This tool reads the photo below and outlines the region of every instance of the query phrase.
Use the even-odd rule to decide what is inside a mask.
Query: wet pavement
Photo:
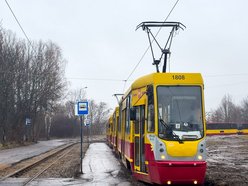
[[[119,177],[118,174],[120,170],[122,165],[120,165],[119,161],[114,157],[111,149],[104,143],[95,143],[91,144],[85,155],[84,159],[83,160],[83,173],[81,176],[83,185],[91,185],[100,186],[107,185],[105,186],[112,185],[117,185],[126,186],[131,185],[131,183]]]

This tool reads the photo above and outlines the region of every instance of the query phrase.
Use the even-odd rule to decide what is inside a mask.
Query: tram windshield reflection
[[[195,140],[199,139],[203,137],[203,126],[201,90],[201,86],[158,86],[157,89],[158,101],[159,137],[163,139],[172,140]]]

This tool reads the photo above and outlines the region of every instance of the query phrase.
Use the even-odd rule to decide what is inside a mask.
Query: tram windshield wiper
[[[183,139],[182,141],[179,136],[172,131],[174,130],[170,127],[172,126],[169,126],[165,121],[164,123],[163,119],[159,119],[159,120],[161,123],[162,124],[163,124],[166,129],[167,132],[165,133],[170,136],[174,139],[176,139],[181,145],[183,143]]]

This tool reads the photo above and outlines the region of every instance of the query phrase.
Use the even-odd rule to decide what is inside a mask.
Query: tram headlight
[[[199,154],[197,158],[199,159],[197,160],[202,160],[204,158],[200,155]]]
[[[198,183],[196,179],[193,183],[196,185],[198,184]]]
[[[165,155],[161,155],[161,159],[165,159]]]
[[[167,185],[171,185],[171,181],[167,181]]]

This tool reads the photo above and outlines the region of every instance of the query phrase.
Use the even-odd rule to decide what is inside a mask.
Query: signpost
[[[79,116],[88,114],[88,102],[86,101],[81,101],[83,102],[78,102],[78,114]]]
[[[87,141],[89,145],[89,130],[91,123],[91,119],[90,121],[89,115],[87,115],[85,121],[85,123],[84,123],[86,127],[87,131]]]
[[[80,116],[80,128],[81,142],[81,146],[80,150],[81,148],[80,159],[81,160],[80,167],[80,171],[81,175],[83,173],[82,168],[82,151],[83,135],[83,119],[82,117],[87,114],[88,114],[88,102],[86,101],[79,101],[78,103],[77,101],[76,107],[78,108],[74,109],[78,112],[74,113],[79,116]]]
[[[26,126],[27,125],[31,125],[31,119],[30,118],[26,118],[25,121]]]
[[[31,118],[27,117],[25,119],[25,133],[23,137],[25,142],[26,141],[27,141],[29,137],[30,139],[31,133],[30,128],[31,130],[31,126],[32,122],[31,124]]]

